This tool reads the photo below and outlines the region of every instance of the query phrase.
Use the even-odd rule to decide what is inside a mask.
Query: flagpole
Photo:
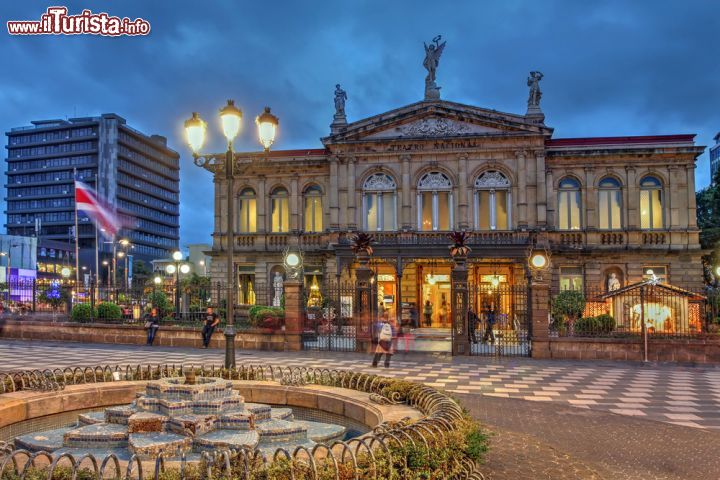
[[[98,223],[96,219],[95,222],[95,280],[96,288],[98,288],[97,292],[99,293],[99,287],[100,283],[98,279],[100,278],[99,269],[99,248],[98,227]],[[98,177],[96,173],[95,178],[95,188],[96,192],[99,192],[99,186]],[[95,298],[99,298],[98,294]]]
[[[76,174],[77,170],[75,167],[73,170],[73,183],[75,195],[75,253],[76,287],[75,285],[76,290],[79,289],[79,235],[78,220],[77,197],[77,187],[76,180],[77,182]]]

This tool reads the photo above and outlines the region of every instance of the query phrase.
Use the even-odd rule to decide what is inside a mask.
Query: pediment
[[[526,116],[500,112],[446,101],[439,100],[430,102],[420,102],[348,124],[336,129],[334,133],[322,139],[325,145],[348,142],[393,140],[398,139],[435,139],[442,138],[529,134],[551,136],[552,129]]]

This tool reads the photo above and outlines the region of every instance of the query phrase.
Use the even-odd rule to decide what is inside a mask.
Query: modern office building
[[[9,234],[21,235],[36,234],[43,239],[70,242],[75,222],[73,176],[74,169],[78,178],[96,189],[105,201],[116,207],[125,226],[118,237],[129,239],[132,244],[131,254],[136,259],[149,260],[165,257],[179,246],[179,154],[168,147],[165,137],[154,135],[148,136],[128,126],[125,119],[115,114],[104,114],[96,117],[71,118],[67,120],[47,120],[33,121],[30,126],[12,128],[7,134],[7,214],[6,227]],[[95,226],[81,212],[78,219],[79,226],[80,262],[89,269],[95,268]],[[102,258],[112,256],[112,245],[100,236]]]
[[[710,153],[711,181],[713,183],[720,167],[720,132],[714,136],[715,145],[711,147],[709,151]]]

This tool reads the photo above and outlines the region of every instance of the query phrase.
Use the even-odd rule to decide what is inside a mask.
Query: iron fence
[[[581,337],[640,338],[647,333],[648,338],[692,338],[705,335],[712,331],[720,309],[720,296],[716,291],[655,283],[647,281],[612,290],[594,289],[587,288],[581,291],[551,291],[549,330],[552,337]]]
[[[307,350],[352,351],[358,350],[360,346],[360,341],[365,334],[369,339],[369,329],[362,326],[357,310],[356,294],[357,290],[356,284],[349,282],[329,282],[318,285],[312,285],[304,298],[305,312],[302,330],[302,338],[303,348]]]
[[[528,289],[526,285],[481,283],[469,286],[469,305],[472,310],[468,324],[470,329],[471,354],[482,356],[529,356],[531,343],[531,323],[529,314],[527,297]],[[473,314],[477,316],[476,322]]]

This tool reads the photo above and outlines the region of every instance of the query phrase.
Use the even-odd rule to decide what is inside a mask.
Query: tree
[[[556,296],[552,303],[552,315],[555,320],[558,321],[567,322],[569,335],[574,335],[574,323],[584,312],[586,302],[582,292],[573,290],[564,290]]]
[[[54,312],[61,306],[65,305],[69,297],[67,291],[63,289],[58,282],[52,282],[50,286],[39,295],[40,302],[51,306]]]
[[[202,307],[210,295],[211,283],[209,277],[201,276],[193,272],[189,277],[182,279],[180,285],[183,292],[187,295],[188,305],[195,307],[197,306]]]
[[[704,277],[707,284],[717,287],[718,281],[714,271],[716,267],[720,265],[720,171],[718,171],[711,185],[697,192],[696,193],[697,217],[698,227],[701,229],[700,238],[701,247],[705,249],[713,249],[711,253],[703,256]]]

